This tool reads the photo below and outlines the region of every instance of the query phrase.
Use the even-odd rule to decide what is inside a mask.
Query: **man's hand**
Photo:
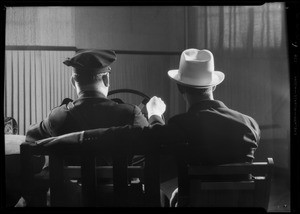
[[[164,102],[161,98],[155,96],[153,97],[152,97],[146,105],[147,110],[148,114],[148,118],[149,118],[153,115],[157,115],[161,117],[165,111],[166,110],[166,106]]]
[[[52,137],[37,141],[36,143],[39,145],[46,146],[46,147],[51,146],[58,144],[77,144],[81,143],[81,139],[83,134],[83,132],[75,132],[71,133],[55,137]]]

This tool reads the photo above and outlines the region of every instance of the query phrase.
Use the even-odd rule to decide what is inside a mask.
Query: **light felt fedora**
[[[179,69],[173,70],[168,70],[168,74],[171,79],[174,80],[180,84],[185,85],[191,87],[205,88],[217,85],[221,83],[224,80],[225,76],[223,72],[217,71],[214,70],[214,59],[213,55],[210,51],[206,50],[191,49],[187,49],[182,52],[180,60]]]

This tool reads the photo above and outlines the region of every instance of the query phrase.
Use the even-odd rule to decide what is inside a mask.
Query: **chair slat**
[[[258,162],[256,163],[250,164],[244,163],[246,164],[233,164],[214,166],[190,166],[189,169],[189,175],[215,175],[244,174],[265,174],[268,172],[269,166],[267,162]]]
[[[114,195],[114,206],[121,207],[127,206],[128,202],[128,184],[127,165],[127,158],[126,156],[121,154],[120,156],[119,154],[113,157],[113,175]]]
[[[81,170],[82,192],[83,200],[83,206],[96,206],[96,178],[95,165],[96,161],[94,156],[83,155],[82,157]]]
[[[147,206],[154,207],[159,207],[160,205],[160,189],[159,164],[159,158],[158,153],[152,153],[150,154],[146,154],[145,171],[144,179],[145,183],[145,199],[147,203]]]
[[[253,181],[243,181],[239,182],[201,182],[201,189],[206,190],[253,190],[255,187],[255,182]]]
[[[65,179],[77,179],[81,178],[81,167],[79,166],[65,166],[64,169],[64,175]],[[100,177],[106,179],[112,179],[113,177],[113,167],[111,166],[97,166],[96,168],[95,166],[96,173],[96,177]],[[144,168],[141,166],[128,166],[128,174],[129,178],[138,178],[143,179],[144,176],[143,173]]]

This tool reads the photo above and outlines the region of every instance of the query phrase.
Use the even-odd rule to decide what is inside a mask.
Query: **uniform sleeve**
[[[26,133],[26,139],[24,139],[28,142],[35,142],[35,141],[50,137],[51,137],[51,134],[49,130],[50,128],[49,129],[48,116],[46,119],[36,124],[30,126]],[[35,172],[37,173],[38,172],[43,168],[47,166],[48,166],[49,159],[48,156],[45,156],[35,155],[35,160],[34,158],[33,163],[34,165],[39,164],[39,166],[37,167]]]
[[[129,125],[144,127],[149,125],[148,121],[145,117],[141,111],[141,109],[139,107],[135,106],[134,107],[134,114],[133,123]]]
[[[33,142],[42,139],[46,138],[51,137],[51,134],[49,130],[48,118],[46,118],[46,119],[36,124],[31,125],[27,131],[26,134],[26,141],[29,142]]]
[[[84,138],[83,143],[92,143],[96,148],[98,143],[101,148],[104,144],[111,148],[118,148],[131,149],[139,151],[146,151],[154,145],[165,145],[180,144],[184,143],[186,139],[184,134],[179,127],[174,124],[163,125],[155,124],[156,125],[143,127],[128,125],[120,127],[112,127],[108,129],[101,129],[88,130],[84,132]]]
[[[56,136],[56,130],[61,128],[61,124],[62,126],[64,119],[65,121],[65,110],[64,106],[60,106],[53,109],[51,111],[45,119],[38,123],[30,126],[26,134],[26,141],[31,142],[39,140],[50,137]]]
[[[148,120],[150,126],[157,125],[165,125],[165,124],[164,120],[159,116],[157,115],[153,115],[149,118],[149,122]]]

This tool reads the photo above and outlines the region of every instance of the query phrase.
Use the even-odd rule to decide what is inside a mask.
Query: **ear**
[[[102,76],[102,78],[103,82],[106,87],[109,87],[110,86],[109,79],[109,73],[108,73]]]
[[[70,81],[74,89],[75,87],[76,89],[75,81],[73,76],[71,76]]]
[[[178,84],[177,83],[177,87],[180,93],[183,95],[185,94],[185,89],[182,85]]]

